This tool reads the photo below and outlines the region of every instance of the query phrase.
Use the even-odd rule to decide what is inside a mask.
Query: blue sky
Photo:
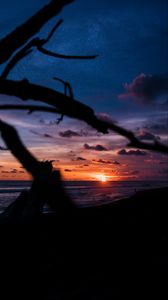
[[[165,142],[167,138],[165,128],[167,120],[168,78],[167,66],[168,62],[168,1],[163,0],[159,1],[120,1],[97,0],[88,1],[76,0],[73,4],[66,6],[58,17],[49,22],[40,32],[40,37],[45,37],[56,21],[61,17],[65,20],[46,47],[50,50],[66,54],[98,54],[97,59],[92,61],[62,60],[45,56],[35,51],[16,66],[10,74],[11,79],[22,79],[26,77],[31,81],[63,91],[61,84],[55,82],[52,78],[56,76],[70,82],[74,90],[75,98],[91,106],[98,113],[106,113],[114,120],[142,135],[142,131],[158,136]],[[71,147],[78,153],[84,150],[82,145],[86,142],[91,143],[93,136],[81,137],[60,138],[59,133],[70,128],[74,131],[83,129],[87,125],[67,119],[58,127],[49,125],[54,120],[54,116],[37,113],[30,117],[18,112],[0,112],[0,115],[18,128],[26,143],[40,158],[45,158],[46,147],[54,147],[54,143],[58,143],[60,149],[64,149],[66,158],[66,147]],[[0,3],[0,36],[4,36],[34,13],[50,1],[30,0],[25,3],[20,0],[7,0]],[[112,159],[116,157],[118,149],[125,146],[123,141],[118,142],[118,136],[113,142],[116,146],[111,154]],[[94,144],[109,144],[109,138],[98,136],[95,132]],[[54,134],[54,141],[44,139],[43,132]],[[0,103],[17,101],[0,95]],[[41,132],[41,137],[31,132],[34,128]],[[59,156],[62,151],[51,154]],[[8,159],[3,152],[4,161]],[[156,177],[159,172],[156,166]],[[131,170],[136,171],[134,165]]]

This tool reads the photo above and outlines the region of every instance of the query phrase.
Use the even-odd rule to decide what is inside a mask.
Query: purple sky
[[[97,114],[116,121],[121,125],[134,131],[140,139],[150,142],[157,140],[167,144],[168,106],[168,75],[167,71],[168,63],[168,1],[163,0],[157,1],[120,1],[97,0],[88,1],[76,0],[73,4],[66,6],[59,16],[48,23],[40,32],[40,38],[46,36],[59,17],[64,19],[63,23],[46,47],[50,50],[66,54],[77,54],[82,55],[99,54],[98,58],[92,61],[62,60],[44,56],[36,51],[20,62],[10,74],[9,78],[17,80],[27,78],[32,82],[45,85],[63,92],[63,86],[52,79],[55,76],[70,82],[74,90],[75,98],[91,106]],[[125,179],[158,179],[165,180],[168,175],[167,159],[165,155],[155,153],[139,151],[127,148],[125,139],[113,133],[105,136],[96,132],[83,123],[65,118],[61,125],[56,125],[56,116],[49,114],[35,113],[30,116],[22,112],[0,112],[0,117],[17,127],[24,142],[39,159],[55,159],[54,166],[61,169],[65,179],[96,179],[101,172],[111,180]],[[25,3],[20,0],[2,0],[0,4],[0,37],[2,37],[24,21],[49,1],[44,0],[30,0]],[[20,166],[8,151],[3,150],[4,144],[0,138],[0,179],[9,178],[14,179],[28,178]],[[11,98],[0,94],[0,103],[21,103],[19,99]],[[0,69],[3,70],[3,64]]]

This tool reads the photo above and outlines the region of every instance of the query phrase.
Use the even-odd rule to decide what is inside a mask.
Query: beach
[[[168,206],[167,201],[168,187],[136,192],[133,196],[108,204],[95,207],[77,208],[70,212],[51,214],[43,214],[40,220],[32,224],[26,224],[22,225],[16,224],[1,223],[1,257],[3,257],[1,271],[3,278],[6,293],[11,293],[9,286],[13,286],[12,293],[19,299],[30,299],[31,295],[36,299],[107,299],[128,299],[148,298],[167,299],[168,253],[168,220],[167,216]]]

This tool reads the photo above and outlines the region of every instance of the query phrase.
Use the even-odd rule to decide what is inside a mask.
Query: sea
[[[162,181],[109,181],[105,182],[91,181],[66,181],[63,183],[67,193],[79,207],[84,207],[102,205],[100,204],[110,203],[117,200],[128,197],[134,194],[135,192],[148,189],[168,186],[168,182]],[[29,189],[31,185],[31,181],[6,181],[2,180],[4,181],[0,181],[0,213],[2,213],[7,206],[11,203],[17,198],[21,191]]]

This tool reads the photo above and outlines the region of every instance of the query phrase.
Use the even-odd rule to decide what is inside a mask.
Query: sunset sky
[[[58,19],[63,18],[64,22],[47,45],[46,48],[59,53],[77,55],[99,54],[95,60],[63,60],[45,56],[35,50],[15,67],[8,77],[15,80],[26,78],[31,82],[47,86],[60,91],[64,91],[62,84],[53,80],[54,75],[71,83],[76,99],[92,107],[101,118],[112,120],[125,127],[134,131],[140,139],[150,143],[157,140],[164,143],[168,142],[167,130],[168,122],[168,0],[143,0],[139,1],[105,0],[76,0],[73,4],[67,5],[62,11],[58,17],[52,19],[40,32],[40,37],[45,38]],[[151,179],[166,180],[168,176],[168,161],[166,155],[126,147],[127,140],[112,132],[107,135],[101,134],[91,128],[84,123],[66,117],[58,126],[56,122],[58,116],[37,112],[30,115],[22,111],[0,111],[0,119],[8,122],[17,128],[25,144],[36,157],[41,160],[54,160],[54,167],[60,169],[65,180],[99,180],[102,174],[109,180],[135,180]],[[44,0],[30,0],[25,2],[21,0],[1,0],[0,5],[0,39],[50,1]],[[29,179],[30,177],[6,148],[0,137],[0,180],[15,179]],[[0,94],[0,104],[14,103],[22,104],[21,100]],[[0,69],[1,73],[5,65],[1,65]],[[36,103],[29,101],[30,105]]]

